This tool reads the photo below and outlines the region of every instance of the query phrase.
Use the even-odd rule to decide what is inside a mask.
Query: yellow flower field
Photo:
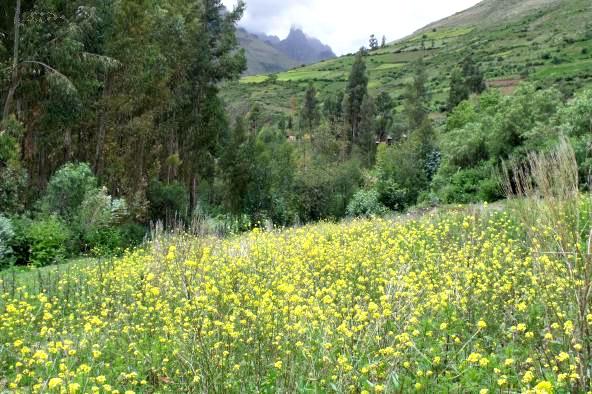
[[[565,393],[590,391],[590,338],[588,334],[592,319],[588,305],[579,309],[574,298],[582,284],[562,258],[540,252],[538,242],[525,237],[523,229],[508,213],[467,214],[458,212],[406,221],[372,220],[338,224],[324,224],[276,232],[256,231],[226,240],[200,240],[183,235],[161,239],[114,262],[81,266],[43,283],[41,293],[31,282],[15,289],[5,281],[0,301],[0,392],[105,393],[200,392],[427,393]],[[546,236],[553,229],[540,228],[541,234]]]

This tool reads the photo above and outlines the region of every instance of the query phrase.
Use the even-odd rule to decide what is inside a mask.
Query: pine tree
[[[287,124],[287,129],[291,131],[293,130],[293,118],[290,114],[288,117]]]
[[[261,119],[262,115],[260,106],[256,102],[251,109],[247,117],[249,132],[252,135],[256,135],[259,130],[261,126]]]
[[[373,164],[376,150],[376,135],[375,131],[376,125],[376,109],[374,101],[371,96],[365,95],[362,102],[361,109],[361,113],[359,138],[357,144],[364,159],[369,167]]]
[[[427,81],[427,77],[424,64],[422,60],[415,63],[415,74],[412,81],[407,86],[405,94],[404,110],[404,114],[407,120],[408,131],[411,132],[419,128],[427,118],[429,113],[429,96],[426,85]]]
[[[373,33],[370,37],[369,42],[369,46],[370,50],[375,50],[379,48],[378,40]]]
[[[470,92],[465,80],[460,69],[456,68],[452,72],[450,84],[450,89],[448,103],[448,110],[450,111],[454,109],[459,103],[469,98]]]
[[[466,85],[470,93],[482,93],[486,88],[485,82],[483,73],[478,65],[474,61],[473,56],[467,56],[464,60],[462,64],[462,73],[465,80]]]
[[[332,126],[336,126],[338,122],[342,122],[343,112],[343,108],[342,104],[344,96],[344,94],[341,90],[340,92],[328,96],[323,103],[323,113],[325,117],[329,122]]]
[[[484,80],[484,76],[478,65],[474,61],[470,55],[464,59],[459,68],[456,68],[451,75],[449,99],[448,100],[448,110],[452,110],[461,102],[469,98],[471,93],[481,93],[487,88]]]
[[[177,132],[179,136],[180,154],[184,163],[183,174],[190,191],[190,212],[196,207],[198,202],[197,190],[200,182],[213,180],[216,159],[219,154],[221,137],[227,126],[224,106],[218,96],[220,82],[238,78],[246,68],[246,60],[243,51],[238,49],[239,45],[236,35],[236,25],[244,13],[245,5],[241,0],[232,11],[228,12],[220,0],[202,0],[195,5],[202,5],[195,8],[199,14],[197,18],[190,18],[182,54],[187,61],[184,71],[186,77],[178,82],[178,90],[183,93],[178,98],[183,117],[178,124]]]
[[[386,36],[383,35],[381,44],[381,48],[385,48],[387,45],[387,40]]]
[[[303,107],[301,111],[301,115],[303,126],[308,133],[311,134],[314,128],[318,124],[320,120],[320,116],[319,109],[317,103],[317,92],[312,82],[310,82],[306,91],[305,96]]]
[[[361,50],[356,56],[349,78],[344,97],[344,113],[349,132],[349,139],[351,144],[355,144],[358,138],[359,126],[361,119],[361,108],[364,97],[368,94],[368,78],[366,70],[366,65],[364,59],[364,55]]]
[[[393,112],[394,104],[392,99],[388,93],[383,90],[378,96],[376,100],[377,124],[376,123],[378,137],[380,141],[386,138],[387,134],[393,123]]]
[[[252,178],[252,162],[253,164],[251,137],[248,136],[242,118],[237,118],[236,123],[220,161],[220,166],[222,178],[225,182],[225,203],[228,210],[234,214],[239,214],[244,212],[246,198]]]

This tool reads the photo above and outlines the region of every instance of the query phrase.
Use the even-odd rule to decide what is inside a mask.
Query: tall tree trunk
[[[64,156],[65,162],[69,162],[72,161],[73,154],[72,149],[72,132],[71,130],[68,126],[65,130],[64,135]]]
[[[189,215],[192,215],[197,205],[197,176],[193,173],[191,180],[190,204],[189,211]]]
[[[110,87],[111,83],[109,74],[105,74],[104,83],[102,98],[102,103],[99,111],[98,122],[98,131],[97,135],[95,155],[94,160],[94,171],[97,176],[100,176],[102,172],[103,156],[103,152],[106,133],[107,112],[106,105],[106,100],[110,93]]]
[[[3,114],[3,120],[6,121],[10,113],[10,108],[17,88],[19,83],[19,75],[18,71],[19,57],[20,24],[21,6],[21,0],[16,0],[16,5],[14,21],[14,36],[13,59],[11,83],[4,105]]]

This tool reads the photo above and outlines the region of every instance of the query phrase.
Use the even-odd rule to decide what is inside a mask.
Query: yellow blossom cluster
[[[0,301],[0,391],[41,393],[240,392],[394,392],[492,392],[559,393],[589,389],[589,344],[577,334],[592,323],[592,316],[573,307],[572,299],[574,284],[564,264],[550,255],[533,254],[520,228],[507,213],[467,214],[455,212],[411,221],[378,219],[340,224],[323,224],[274,232],[255,231],[228,239],[200,239],[183,235],[155,240],[148,246],[116,260],[75,267],[49,283],[5,286]]]

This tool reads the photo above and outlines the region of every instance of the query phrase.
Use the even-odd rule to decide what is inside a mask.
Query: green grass
[[[376,70],[384,70],[397,69],[402,67],[405,65],[402,63],[385,63],[387,64],[383,64],[373,69]]]
[[[300,69],[278,74],[278,81],[308,81],[316,79],[323,79],[336,80],[344,77],[344,72],[340,71],[320,71],[303,69]]]
[[[266,81],[269,77],[266,75],[257,75],[253,76],[246,76],[242,78],[241,77],[240,83],[246,83],[244,84],[253,83],[261,83]]]
[[[547,66],[538,70],[536,76],[536,77],[541,79],[552,78],[563,78],[578,75],[583,73],[587,73],[592,74],[592,59],[587,60],[564,64]]]
[[[458,28],[438,29],[435,31],[429,31],[425,33],[425,40],[443,40],[463,36],[469,33],[475,29],[472,27],[456,27]],[[424,34],[419,34],[412,37],[412,38],[408,40],[412,42],[416,41],[420,41],[424,38]]]
[[[52,283],[71,271],[90,266],[97,263],[98,259],[94,258],[76,258],[68,261],[64,263],[45,267],[14,267],[0,271],[0,291],[6,293],[14,292],[18,287],[23,287],[32,291],[40,291],[39,287],[43,287],[44,283]]]

